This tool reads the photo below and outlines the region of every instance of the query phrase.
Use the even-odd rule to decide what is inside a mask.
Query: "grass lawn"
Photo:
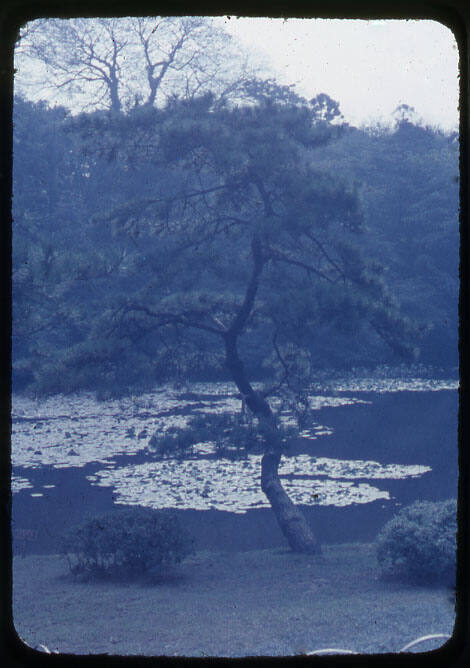
[[[450,589],[419,587],[380,581],[373,544],[324,545],[322,557],[296,554],[284,548],[243,552],[199,552],[181,565],[179,578],[165,584],[98,582],[81,583],[71,579],[65,559],[56,555],[15,557],[13,567],[13,613],[16,632],[30,646],[45,644],[49,649],[74,654],[103,653],[127,655],[208,656],[293,655],[328,647],[342,648],[367,653],[396,651],[417,637],[433,633],[453,634],[454,608]],[[442,640],[416,648],[422,652],[442,644]]]

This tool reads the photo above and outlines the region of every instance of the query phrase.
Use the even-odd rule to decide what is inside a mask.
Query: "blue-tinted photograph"
[[[435,21],[158,16],[154,17],[39,19],[24,24],[16,41],[13,115],[12,432],[13,623],[21,642],[43,654],[192,657],[263,657],[432,652],[451,639],[455,625],[459,377],[459,181],[458,46],[451,29]]]

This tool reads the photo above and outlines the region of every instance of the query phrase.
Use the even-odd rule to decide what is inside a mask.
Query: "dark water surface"
[[[372,402],[321,408],[315,412],[315,421],[332,428],[333,433],[313,440],[301,439],[295,449],[315,456],[339,459],[372,460],[384,464],[403,464],[429,466],[433,470],[415,478],[359,480],[390,493],[390,500],[380,499],[372,502],[343,506],[304,506],[303,510],[322,543],[365,542],[372,541],[381,527],[400,507],[417,499],[441,500],[456,496],[458,476],[457,447],[457,390],[437,391],[405,391],[377,393],[355,392],[350,394]],[[81,467],[54,468],[50,466],[23,469],[16,467],[13,474],[27,477],[34,487],[16,492],[13,499],[13,529],[18,537],[16,548],[27,553],[53,553],[57,551],[60,533],[66,528],[98,513],[112,510],[116,499],[112,488],[92,485],[86,477],[102,469],[104,464],[95,462]],[[198,549],[247,550],[283,546],[285,542],[271,510],[260,508],[241,514],[212,510],[180,510],[176,511],[195,536]],[[116,467],[145,460],[145,455],[138,453],[131,457],[124,455],[112,457]],[[32,496],[37,491],[43,496]]]

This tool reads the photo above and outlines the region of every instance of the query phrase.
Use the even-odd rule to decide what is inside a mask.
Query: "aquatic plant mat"
[[[104,653],[119,655],[213,656],[234,657],[257,655],[293,655],[331,647],[369,653],[397,651],[416,638],[429,634],[453,634],[454,604],[451,590],[444,587],[422,587],[380,581],[373,544],[324,545],[322,556],[298,555],[284,548],[239,552],[198,552],[179,567],[179,576],[165,583],[151,584],[141,581],[123,583],[97,582],[82,583],[74,581],[63,558],[53,555],[15,557],[13,567],[14,623],[19,636],[32,648],[42,644],[52,651],[77,654]],[[439,639],[418,646],[415,651],[426,651],[440,647],[445,640]]]

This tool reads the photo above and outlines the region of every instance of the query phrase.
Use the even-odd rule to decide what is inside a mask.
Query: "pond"
[[[40,401],[16,395],[12,403],[12,477],[14,534],[25,551],[48,552],[57,550],[58,536],[65,527],[116,505],[138,505],[176,509],[184,522],[191,527],[200,547],[226,549],[253,549],[285,544],[260,486],[260,455],[250,454],[240,459],[214,457],[215,443],[199,442],[185,459],[150,457],[148,443],[156,429],[162,434],[171,427],[185,427],[190,417],[200,413],[240,413],[241,401],[230,383],[195,383],[188,387],[164,386],[138,397],[98,402],[91,394],[52,397]],[[332,381],[312,388],[309,397],[311,419],[281,462],[280,473],[287,493],[303,510],[322,542],[372,541],[385,521],[402,505],[417,499],[438,500],[457,496],[457,439],[458,385],[457,380],[348,378]],[[285,425],[293,422],[293,416],[287,411],[280,414]]]

